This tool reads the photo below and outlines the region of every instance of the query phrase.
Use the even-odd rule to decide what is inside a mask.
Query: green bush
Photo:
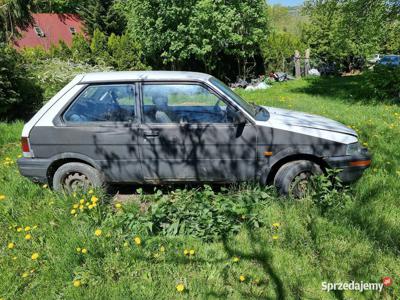
[[[4,44],[0,44],[0,119],[5,120],[11,120],[19,118],[26,118],[30,117],[42,102],[42,95],[41,90],[37,84],[34,81],[24,65],[23,57],[12,48]]]
[[[186,235],[199,237],[205,240],[213,240],[233,233],[237,233],[243,223],[253,228],[259,227],[263,224],[260,212],[267,204],[267,200],[273,197],[271,190],[267,190],[258,186],[251,188],[244,189],[239,193],[231,193],[227,188],[222,188],[220,192],[214,192],[208,185],[201,189],[182,190],[178,189],[170,193],[165,195],[160,191],[158,191],[146,212],[129,213],[121,223],[128,224],[128,228],[134,232],[139,232],[149,234],[158,234],[167,236]],[[142,205],[149,202],[142,201]]]
[[[365,89],[366,95],[373,98],[380,99],[400,99],[400,67],[395,67],[380,65],[376,65],[373,70],[369,70],[364,73],[365,80],[366,84]]]

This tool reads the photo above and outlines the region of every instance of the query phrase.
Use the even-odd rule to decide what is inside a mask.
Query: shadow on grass
[[[389,100],[375,99],[371,97],[370,89],[367,85],[365,78],[361,75],[354,75],[356,76],[334,77],[333,76],[327,77],[318,77],[316,78],[310,77],[306,79],[309,84],[304,87],[299,87],[291,89],[291,92],[299,93],[303,93],[315,96],[334,97],[342,99],[346,102],[351,103],[373,104],[380,103],[389,103],[393,104],[396,102]]]

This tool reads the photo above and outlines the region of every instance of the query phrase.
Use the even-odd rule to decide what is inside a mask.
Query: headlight
[[[346,155],[353,155],[357,154],[362,153],[362,149],[361,145],[357,142],[358,143],[355,143],[347,145],[346,151]]]

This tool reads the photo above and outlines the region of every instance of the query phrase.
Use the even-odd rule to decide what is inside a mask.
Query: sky
[[[268,3],[271,4],[280,4],[284,6],[294,6],[302,4],[305,1],[301,0],[269,0]]]

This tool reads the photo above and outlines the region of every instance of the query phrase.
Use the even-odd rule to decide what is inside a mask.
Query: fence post
[[[304,74],[305,76],[309,76],[308,75],[310,68],[310,49],[306,49],[305,53],[305,57]]]
[[[301,73],[300,56],[300,52],[297,50],[295,50],[295,54],[294,58],[295,62],[295,76],[296,78],[300,78],[301,77]]]

